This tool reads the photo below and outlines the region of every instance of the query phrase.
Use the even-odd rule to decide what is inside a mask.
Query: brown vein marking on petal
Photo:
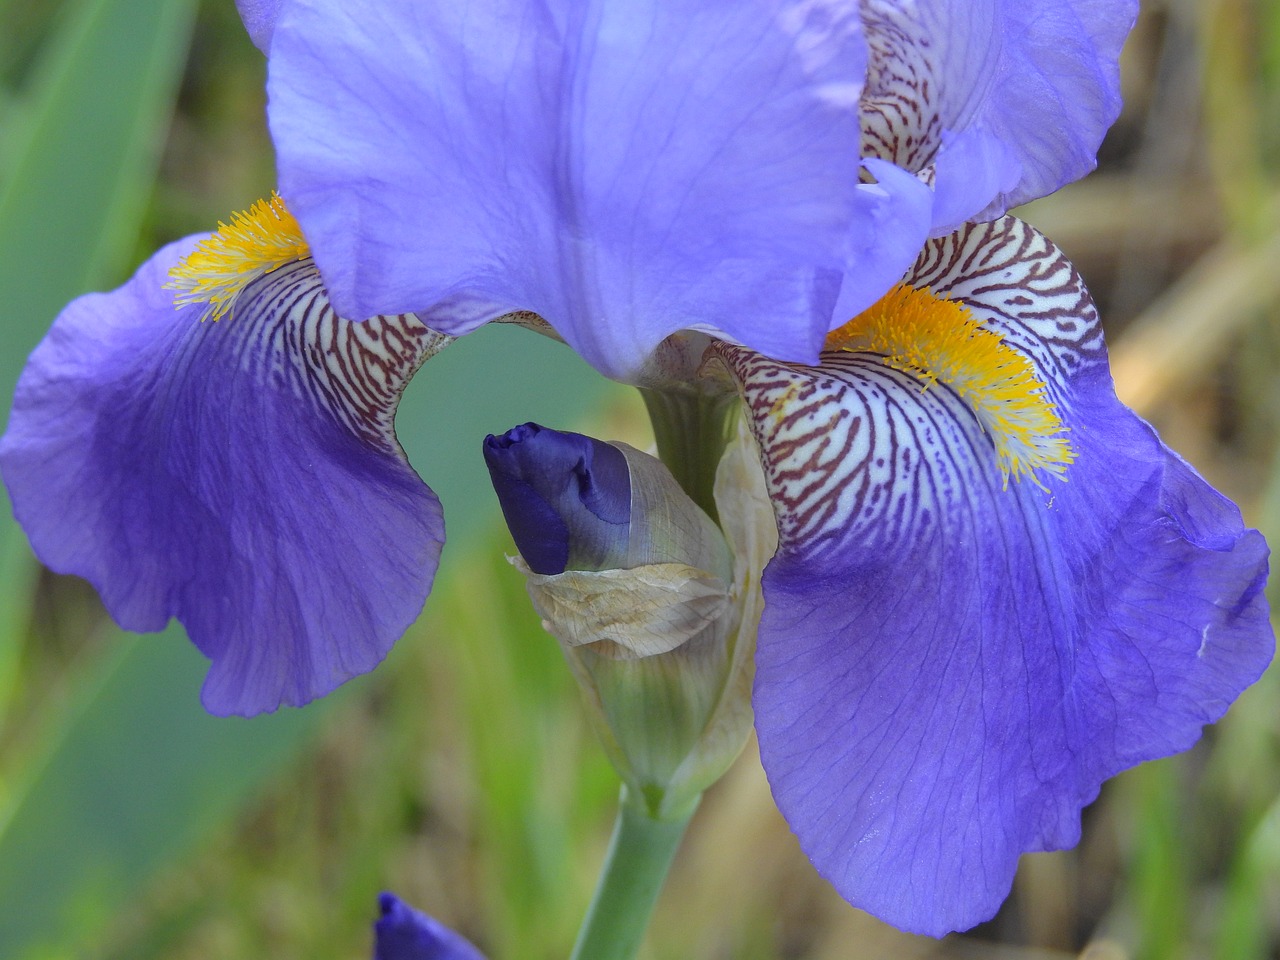
[[[862,154],[895,163],[914,174],[932,163],[939,147],[941,126],[936,98],[938,90],[929,32],[913,19],[914,13],[898,0],[863,0],[861,6],[862,18],[869,49],[868,78],[861,100]]]
[[[343,319],[333,311],[318,271],[310,259],[281,267],[251,283],[234,302],[229,320],[220,325],[234,340],[240,366],[260,382],[290,392],[335,418],[351,433],[383,452],[404,456],[394,434],[394,413],[407,382],[426,359],[443,349],[453,338],[430,329],[413,314],[379,316],[360,322]]]
[[[740,383],[751,429],[760,447],[766,481],[778,522],[780,542],[784,545],[812,539],[816,532],[836,524],[842,494],[852,478],[862,473],[871,448],[865,441],[867,423],[853,410],[838,401],[839,386],[819,368],[800,368],[774,361],[746,349],[727,344],[715,346]]]
[[[884,365],[911,375],[926,390],[939,383],[947,385],[963,400],[992,442],[1005,483],[1011,478],[1027,478],[1043,488],[1042,472],[1064,479],[1075,456],[1054,404],[1045,396],[1045,386],[1030,358],[1004,342],[1004,335],[972,314],[972,310],[960,302],[908,284],[898,284],[875,304],[827,336],[825,350],[875,355]]]
[[[984,490],[983,497],[998,496],[1003,482],[988,438],[964,402],[945,384],[923,392],[913,375],[884,365],[878,356],[856,353],[825,353],[820,368],[778,363],[737,347],[723,345],[717,348],[740,382],[749,423],[759,445],[765,477],[778,522],[780,552],[803,553],[807,562],[821,562],[828,557],[848,558],[850,550],[873,552],[936,533],[942,515],[970,508],[976,491]]]
[[[817,368],[777,362],[740,347],[718,342],[713,348],[737,380],[760,451],[783,548],[816,556],[856,541],[868,549],[903,536],[922,536],[941,512],[971,501],[974,490],[986,485],[995,497],[1003,481],[991,439],[957,389],[941,381],[924,391],[917,372],[884,364],[884,356],[873,352],[826,352]],[[1046,400],[1069,428],[1079,377],[1106,367],[1106,353],[1096,311],[1076,270],[1057,247],[1025,223],[1007,216],[991,223],[971,225],[948,237],[929,242],[906,280],[964,306],[981,324],[1031,363]]]
[[[1032,360],[1052,402],[1063,409],[1070,408],[1069,383],[1087,367],[1107,364],[1103,333],[1095,307],[1076,268],[1055,244],[1029,224],[1008,215],[988,223],[969,224],[951,235],[928,242],[906,279],[915,287],[925,287],[968,306],[1009,344]]]

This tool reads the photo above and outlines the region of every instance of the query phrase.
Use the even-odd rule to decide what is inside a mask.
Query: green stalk
[[[718,525],[719,519],[714,497],[714,486],[716,471],[733,427],[732,415],[737,410],[737,393],[709,393],[698,390],[661,390],[640,388],[651,421],[660,458],[686,493]]]
[[[632,799],[625,785],[621,794],[619,812],[601,875],[570,960],[632,960],[640,947],[654,907],[673,858],[697,803],[676,819],[658,820],[648,816],[641,798]]]

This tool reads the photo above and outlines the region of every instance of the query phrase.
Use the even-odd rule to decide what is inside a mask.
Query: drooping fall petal
[[[227,318],[201,323],[201,306],[174,307],[173,292],[164,288],[171,267],[194,246],[191,238],[160,250],[118,291],[81,297],[67,307],[33,355],[19,383],[9,427],[0,445],[0,466],[17,514],[41,560],[56,571],[84,576],[97,588],[112,616],[127,629],[154,632],[176,616],[211,663],[202,701],[215,714],[249,714],[307,702],[377,664],[420,611],[434,575],[444,534],[439,502],[408,465],[394,435],[393,417],[403,385],[424,359],[448,341],[408,315],[351,323],[334,315],[311,261],[296,261],[257,278],[240,292]]]
[[[760,631],[754,701],[763,761],[777,802],[815,865],[849,901],[904,929],[938,935],[988,919],[1007,895],[1020,853],[1071,846],[1079,837],[1079,810],[1094,799],[1103,780],[1137,763],[1186,749],[1265,668],[1274,646],[1263,592],[1268,552],[1260,534],[1244,528],[1238,512],[1114,397],[1096,314],[1075,271],[1054,246],[1023,223],[1007,218],[930,243],[908,279],[964,306],[984,329],[1031,363],[1070,448],[1056,447],[1063,478],[1044,468],[1012,475],[998,448],[1034,455],[998,431],[966,384],[882,351],[830,351],[817,369],[780,364],[733,347],[721,350],[742,386],[779,521],[780,547],[763,578],[766,605]]]

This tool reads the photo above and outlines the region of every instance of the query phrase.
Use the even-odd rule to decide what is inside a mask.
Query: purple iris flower
[[[710,336],[702,390],[721,382],[742,394],[777,517],[779,548],[765,575],[754,703],[763,759],[778,803],[816,867],[852,902],[905,929],[939,935],[989,918],[1008,891],[1019,853],[1070,846],[1102,780],[1131,765],[1186,748],[1266,666],[1273,646],[1263,594],[1267,548],[1233,508],[1113,396],[1097,315],[1073,268],[1047,239],[1010,217],[977,224],[1086,172],[1117,107],[1116,57],[1136,4],[1095,0],[586,2],[455,4],[287,0],[253,5],[251,29],[270,57],[270,117],[284,193],[301,226],[292,252],[175,313],[166,278],[185,256],[218,273],[191,238],[159,252],[120,291],[80,298],[65,310],[23,374],[0,460],[17,514],[46,564],[90,578],[122,625],[148,631],[177,615],[212,663],[203,698],[212,711],[252,713],[310,699],[374,665],[422,607],[443,539],[438,502],[405,462],[391,426],[404,381],[450,337],[504,314],[537,315],[606,375],[641,380],[664,337],[689,329]],[[243,240],[261,258],[288,214],[271,206]]]
[[[374,924],[375,942],[372,960],[484,960],[483,954],[462,936],[430,917],[407,905],[393,894],[384,892],[379,897],[380,918]]]
[[[1134,5],[1052,0],[1029,19],[1021,3],[942,4],[762,3],[533,4],[512,0],[484,5],[239,0],[252,39],[270,53],[271,117],[284,182],[304,226],[275,202],[234,223],[202,267],[217,281],[175,315],[166,274],[199,252],[195,237],[161,250],[119,291],[77,299],[59,317],[22,376],[0,459],[16,512],[46,565],[89,578],[123,627],[153,631],[176,615],[212,663],[203,698],[211,712],[250,714],[311,700],[377,663],[421,607],[431,583],[443,534],[439,507],[405,462],[393,432],[394,407],[407,377],[449,337],[507,310],[537,311],[603,372],[634,373],[663,335],[685,328],[708,330],[782,360],[814,360],[830,326],[878,298],[912,260],[926,234],[952,219],[1040,194],[1083,172],[1117,108],[1115,58]],[[999,177],[964,175],[949,158],[974,154]],[[913,175],[928,166],[937,195]]]

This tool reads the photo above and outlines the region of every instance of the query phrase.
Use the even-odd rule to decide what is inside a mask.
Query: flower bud
[[[393,894],[384,891],[379,897],[380,918],[374,924],[375,938],[373,960],[486,960],[479,950],[462,936],[431,917],[411,907]]]
[[[531,569],[540,574],[558,574],[571,567],[575,569],[599,569],[616,565],[628,536],[631,493],[628,468],[623,453],[608,444],[577,434],[563,433],[526,422],[499,437],[487,436],[484,442],[484,455],[503,513],[519,552]]]
[[[522,558],[512,562],[526,575],[528,592],[545,628],[558,639],[579,683],[607,751],[623,779],[657,817],[681,816],[737,756],[750,731],[750,667],[759,615],[758,574],[770,548],[756,549],[751,534],[735,539],[733,551],[718,526],[685,494],[662,462],[630,447],[526,424],[485,442],[485,454],[503,510]],[[756,458],[734,458],[733,484],[754,469],[759,498],[732,496],[733,503],[763,505],[765,526],[773,525]],[[743,522],[720,506],[727,531],[759,530],[759,515]]]

